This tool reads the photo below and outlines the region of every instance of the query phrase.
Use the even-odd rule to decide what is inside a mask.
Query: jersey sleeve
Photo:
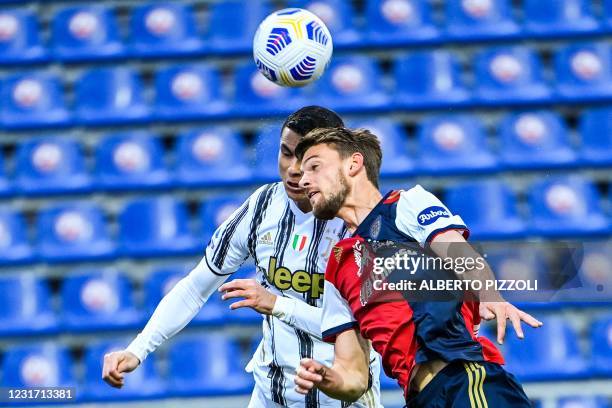
[[[226,275],[235,272],[244,262],[249,256],[249,241],[252,229],[254,229],[253,221],[256,208],[268,193],[273,185],[268,185],[260,188],[254,193],[217,228],[206,248],[205,253],[205,259],[209,268],[216,274],[221,275]]]
[[[349,306],[347,301],[340,294],[334,285],[327,281],[325,281],[324,285],[323,304],[322,321],[321,325],[322,337],[325,342],[334,343],[338,334],[358,326],[357,323]]]
[[[466,239],[469,234],[469,230],[459,215],[454,215],[436,196],[422,188],[419,184],[414,187],[401,193],[399,201],[397,205],[396,224],[397,228],[403,233],[415,239],[422,245],[429,243],[433,240],[435,236],[445,231],[454,229],[461,231]]]
[[[341,280],[345,274],[342,268],[347,268],[347,263],[344,255],[338,258],[334,256],[330,256],[325,275],[322,309],[322,317],[321,324],[322,338],[325,342],[334,343],[338,334],[358,326],[357,322],[346,298],[347,294],[342,294],[340,289],[348,287]],[[342,252],[340,246],[335,246],[331,252],[335,253],[338,251]],[[345,255],[349,251],[344,251]]]

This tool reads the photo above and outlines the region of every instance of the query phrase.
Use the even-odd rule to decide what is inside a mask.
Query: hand
[[[310,391],[323,382],[326,373],[327,367],[316,361],[308,358],[305,358],[300,361],[300,365],[296,371],[296,376],[294,381],[296,385],[295,389],[298,393],[306,395]]]
[[[105,382],[116,388],[121,388],[124,384],[124,377],[123,373],[128,373],[137,368],[140,364],[140,360],[132,353],[124,350],[125,351],[118,351],[106,354],[104,357],[104,362],[102,372],[102,377]]]
[[[541,327],[544,324],[529,314],[517,308],[513,305],[507,302],[481,302],[479,308],[480,317],[483,319],[488,321],[497,318],[497,340],[499,344],[503,344],[506,330],[507,319],[510,319],[518,337],[521,339],[525,338],[521,325],[521,321],[523,321],[533,328]]]
[[[245,298],[230,305],[230,309],[233,310],[244,307],[250,307],[262,314],[271,315],[276,301],[276,295],[272,294],[254,279],[236,279],[226,283],[219,287],[219,292],[225,292],[222,296],[223,301],[234,298]]]

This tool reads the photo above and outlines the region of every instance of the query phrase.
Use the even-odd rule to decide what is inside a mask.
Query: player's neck
[[[352,234],[368,215],[375,206],[379,203],[382,198],[380,191],[375,186],[370,183],[365,183],[365,185],[355,186],[347,197],[343,206],[339,212],[338,217],[344,220],[347,227]]]

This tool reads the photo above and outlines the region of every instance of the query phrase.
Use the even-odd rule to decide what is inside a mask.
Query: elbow
[[[369,387],[369,382],[367,376],[365,379],[361,379],[357,381],[348,389],[344,398],[345,401],[353,403],[357,401],[364,394],[368,391]]]

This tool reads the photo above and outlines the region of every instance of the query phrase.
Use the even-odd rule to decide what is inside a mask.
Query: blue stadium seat
[[[48,56],[47,51],[42,45],[39,32],[39,26],[36,17],[33,12],[24,8],[23,9],[7,10],[5,9],[0,12],[0,63],[5,64],[44,61]]]
[[[161,300],[176,284],[181,279],[191,270],[185,266],[171,265],[157,268],[149,276],[145,283],[145,306],[147,313],[152,313],[155,309]],[[227,307],[221,302],[220,295],[215,291],[192,321],[194,324],[211,325],[218,325],[222,324],[227,320],[229,311]]]
[[[592,14],[590,0],[525,0],[524,5],[524,30],[531,36],[537,35],[546,36],[553,36],[575,34],[583,32],[588,32],[597,31],[600,26]]]
[[[176,119],[180,120],[216,116],[227,112],[228,108],[227,102],[223,101],[221,93],[222,83],[220,76],[216,69],[203,65],[182,65],[163,69],[156,74],[156,93],[155,116],[167,120]]]
[[[487,250],[483,251],[486,256],[486,260],[498,280],[528,280],[538,282],[538,292],[517,290],[504,292],[504,298],[513,303],[521,301],[530,304],[525,307],[548,306],[554,303],[550,301],[556,293],[558,286],[553,288],[550,269],[545,261],[546,255],[538,246],[531,243],[521,245],[516,242],[509,245],[505,242],[498,242],[496,246],[487,245]],[[474,241],[478,242],[479,237],[475,236]],[[467,220],[468,227],[472,230],[470,224]]]
[[[8,348],[2,361],[3,378],[0,384],[7,387],[75,387],[75,382],[73,371],[75,362],[66,348],[50,342],[15,346]]]
[[[236,210],[245,202],[246,197],[239,195],[227,195],[208,199],[201,204],[200,217],[202,229],[203,242],[207,242],[212,236],[216,229]]]
[[[556,113],[544,111],[509,114],[499,125],[499,133],[501,141],[500,154],[500,161],[509,168],[544,168],[568,166],[576,163],[577,159],[575,151],[571,148],[567,127]]]
[[[66,108],[62,86],[57,77],[52,74],[44,72],[33,72],[24,74],[15,74],[4,80],[2,86],[2,100],[1,121],[6,128],[25,128],[66,125],[70,122],[70,114]]]
[[[32,248],[28,240],[27,225],[22,215],[4,205],[0,210],[0,265],[29,262],[34,259]]]
[[[609,256],[612,252],[612,242],[588,241],[585,240],[581,245],[573,245],[575,248],[575,255],[572,263],[567,262],[567,264],[577,269],[577,279],[571,281],[572,285],[567,284],[559,294],[559,300],[573,304],[598,305],[606,305],[612,303],[612,276],[609,272],[612,267],[612,257]]]
[[[135,7],[132,11],[130,26],[131,30],[130,42],[131,52],[138,56],[167,56],[192,55],[201,52],[204,45],[197,28],[194,10],[190,5],[180,3],[156,2]]]
[[[91,399],[104,400],[122,400],[136,398],[150,398],[161,397],[165,390],[165,386],[158,373],[155,354],[150,354],[138,369],[125,376],[124,385],[120,390],[110,387],[100,379],[103,365],[104,355],[111,352],[123,350],[130,340],[123,342],[102,340],[104,341],[97,341],[87,346],[84,357],[85,369],[84,383],[82,392],[84,397]]]
[[[612,96],[612,47],[606,43],[585,43],[566,47],[557,52],[555,59],[557,91],[560,97],[570,99],[584,99],[601,98],[607,100]]]
[[[0,197],[11,195],[13,192],[13,186],[7,175],[4,156],[0,151]]]
[[[0,314],[0,335],[17,335],[52,332],[57,327],[57,321],[51,305],[51,295],[49,287],[46,282],[29,273],[23,273],[19,275],[0,277]]]
[[[418,153],[420,158],[416,168],[426,173],[450,173],[473,172],[484,172],[497,169],[497,162],[487,146],[485,132],[479,120],[471,115],[447,115],[426,118],[422,123],[418,133],[419,144]]]
[[[132,68],[122,67],[120,68],[98,68],[87,71],[79,80],[76,87],[76,114],[80,122],[88,124],[109,124],[140,121],[147,119],[151,111],[144,98],[143,87],[139,76]]]
[[[262,127],[257,133],[255,137],[255,162],[253,166],[253,179],[260,183],[266,183],[279,180],[278,162],[280,130],[280,124],[276,125],[270,125]]]
[[[521,340],[513,333],[508,333],[506,337],[504,354],[506,358],[507,369],[523,381],[538,381],[572,379],[585,378],[591,375],[585,360],[579,348],[577,334],[562,316],[552,316],[545,318],[538,317],[545,324],[536,330],[523,324],[525,338]]]
[[[33,139],[29,139],[18,146],[16,158],[15,185],[21,192],[29,194],[45,194],[63,192],[83,192],[89,190],[91,186],[91,179],[87,172],[81,147],[75,140],[53,136],[46,136]]]
[[[604,14],[604,23],[609,31],[612,27],[612,0],[604,0],[603,4]]]
[[[583,162],[590,165],[602,165],[604,166],[612,164],[612,108],[597,108],[584,111],[580,120],[580,130],[582,141],[580,156]]]
[[[238,66],[235,72],[235,76],[233,109],[232,113],[237,116],[246,116],[259,117],[263,115],[288,115],[303,106],[303,100],[300,93],[297,89],[280,86],[268,80],[264,75],[260,73],[252,62]]]
[[[556,407],[559,408],[609,408],[610,406],[609,402],[607,398],[602,396],[579,396],[575,397],[567,397],[559,399]]]
[[[164,164],[163,148],[157,136],[140,131],[113,134],[102,140],[97,149],[96,156],[96,178],[98,185],[103,188],[112,190],[163,187],[168,185],[170,181],[170,175]]]
[[[270,10],[266,2],[256,1],[227,0],[222,2],[212,3],[210,10],[209,21],[205,38],[207,49],[217,53],[227,53],[250,52],[252,48],[252,41],[259,23],[263,20]]]
[[[578,236],[608,233],[610,224],[600,206],[600,196],[594,184],[578,176],[570,176],[568,177],[551,177],[534,183],[531,187],[529,193],[529,201],[531,209],[531,218],[529,225],[531,232],[538,235],[551,236]]]
[[[431,9],[428,1],[420,0],[368,0],[366,4],[366,35],[367,41],[375,45],[388,46],[408,43],[423,42],[437,38],[440,34],[431,17]]]
[[[92,60],[123,56],[125,50],[119,34],[118,26],[113,10],[103,6],[78,6],[62,9],[56,14],[53,20],[53,46],[52,50],[55,57],[62,60]]]
[[[378,120],[365,120],[355,124],[351,127],[368,129],[377,136],[381,144],[384,159],[381,168],[381,177],[395,177],[408,175],[414,172],[414,163],[408,152],[408,138],[404,130],[400,124],[389,120],[380,119]]]
[[[469,40],[494,38],[495,37],[502,37],[506,39],[520,33],[520,28],[512,16],[512,4],[510,0],[469,0],[467,1],[450,1],[446,3],[446,34],[451,38]]]
[[[75,202],[71,203],[58,204],[39,212],[37,224],[38,248],[40,256],[49,262],[59,262],[85,260],[106,259],[115,254],[115,245],[110,238],[104,215],[99,207],[91,202]]]
[[[446,190],[445,201],[452,212],[461,216],[470,230],[470,237],[475,240],[502,239],[516,238],[525,235],[525,225],[519,215],[516,194],[504,183],[490,179],[492,180],[468,182],[453,185]]]
[[[179,183],[186,185],[221,185],[250,182],[251,170],[247,163],[246,150],[241,135],[234,130],[226,127],[211,127],[186,131],[180,135],[177,147],[176,176]]]
[[[355,25],[355,13],[350,0],[289,0],[286,4],[290,7],[304,8],[315,14],[322,20],[329,30],[335,47],[348,47],[360,44],[361,36]]]
[[[390,93],[385,90],[381,80],[382,73],[376,60],[365,56],[353,56],[351,57],[338,57],[334,59],[326,74],[317,82],[317,100],[324,106],[343,111],[350,110],[350,111],[367,110],[374,108],[382,108],[387,107],[391,100]]]
[[[433,107],[439,106],[456,105],[469,101],[470,96],[461,79],[461,69],[455,56],[447,51],[439,50],[431,52],[416,52],[395,60],[394,73],[397,102],[403,106],[410,107],[416,106]]]
[[[180,395],[186,396],[191,395],[224,395],[246,393],[251,392],[253,378],[245,372],[238,357],[241,353],[237,341],[220,334],[202,336],[185,336],[178,340],[173,342],[168,353],[170,379],[169,377],[169,385],[173,391]]]
[[[550,97],[551,91],[543,80],[541,63],[535,52],[528,48],[521,46],[487,49],[477,55],[476,60],[475,75],[477,83],[475,96],[482,102],[489,104],[513,102],[520,102],[545,100]]]
[[[129,256],[142,257],[188,254],[193,254],[202,249],[204,243],[193,236],[189,228],[188,211],[185,203],[166,196],[161,197],[137,199],[126,204],[119,217],[119,235],[121,252]]]
[[[591,334],[592,366],[595,372],[602,376],[608,377],[612,376],[612,317],[609,315],[600,317],[591,323]]]
[[[142,323],[142,313],[135,308],[133,298],[133,288],[126,277],[111,269],[80,271],[65,278],[62,284],[61,291],[62,306],[61,319],[65,330],[74,331],[89,331],[109,329],[133,328]]]

